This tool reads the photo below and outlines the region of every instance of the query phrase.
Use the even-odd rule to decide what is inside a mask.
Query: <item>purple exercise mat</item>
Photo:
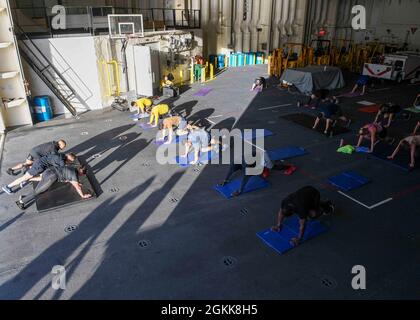
[[[212,88],[202,88],[202,89],[198,91],[198,92],[193,95],[195,96],[205,96],[213,90]]]

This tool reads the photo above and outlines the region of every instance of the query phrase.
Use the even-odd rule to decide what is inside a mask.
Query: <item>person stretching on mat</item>
[[[246,174],[247,168],[256,168],[257,164],[248,164],[246,163],[244,155],[242,155],[242,162],[238,164],[238,163],[235,159],[233,152],[234,152],[234,148],[231,147],[230,150],[231,153],[230,158],[230,168],[224,181],[217,186],[223,187],[230,182],[230,180],[233,174],[238,171],[241,171],[242,178],[239,190],[235,191],[231,196],[236,197],[240,196],[243,192],[249,180],[252,176]],[[291,166],[285,166],[282,161],[277,161],[273,163],[269,156],[267,152],[264,152],[264,156],[261,158],[262,162],[263,170],[261,174],[261,178],[267,179],[270,174],[270,170],[287,170],[291,169]]]
[[[185,146],[185,153],[180,156],[186,158],[193,148],[194,152],[194,159],[190,164],[192,165],[199,164],[200,157],[202,153],[207,153],[213,150],[214,146],[222,144],[214,139],[210,139],[210,135],[205,129],[196,127],[192,127],[189,125],[190,132],[187,139],[182,142]]]
[[[398,105],[391,102],[381,105],[381,106],[375,119],[375,123],[379,123],[379,122],[382,115],[383,119],[388,119],[388,121],[386,125],[384,125],[384,128],[389,128],[396,115],[400,112],[401,112],[402,108]]]
[[[278,218],[277,225],[270,229],[274,232],[280,232],[283,226],[284,220],[292,215],[297,214],[299,218],[299,235],[295,238],[291,239],[291,243],[293,246],[297,246],[302,242],[304,235],[307,221],[318,218],[324,214],[332,214],[334,211],[334,207],[332,203],[328,201],[326,202],[321,201],[321,196],[318,190],[311,186],[307,186],[291,194],[282,201],[281,208],[278,214]]]
[[[72,153],[66,155],[60,154],[54,154],[45,156],[35,161],[31,167],[22,177],[17,179],[8,185],[2,187],[3,191],[9,194],[16,193],[11,189],[19,185],[21,189],[27,181],[39,175],[43,172],[50,167],[61,167],[67,164],[71,163],[75,161],[76,156]]]
[[[39,195],[48,191],[55,182],[70,183],[74,188],[81,198],[88,199],[93,196],[89,193],[83,193],[82,186],[79,181],[79,177],[86,175],[86,168],[84,167],[74,168],[66,166],[60,167],[51,167],[47,169],[38,177],[32,178],[30,180],[35,182],[39,182],[35,189],[28,194],[20,197],[16,204],[21,210],[25,210],[35,199]]]
[[[352,91],[351,92],[352,94],[356,92],[356,90],[360,87],[362,87],[362,92],[361,94],[362,96],[365,95],[367,86],[369,84],[369,80],[370,80],[369,76],[363,75],[361,75],[358,79]]]
[[[145,114],[146,112],[146,108],[150,108],[151,107],[153,103],[152,99],[146,98],[142,98],[140,99],[132,102],[131,105],[132,107],[136,107],[138,108],[138,112],[137,115]]]
[[[17,165],[11,168],[7,169],[7,173],[10,175],[17,175],[22,169],[27,170],[34,162],[34,161],[39,159],[45,156],[53,154],[57,154],[61,151],[65,149],[67,145],[64,140],[60,139],[61,140],[45,143],[37,146],[31,149],[27,158],[25,162]]]
[[[181,136],[186,134],[189,132],[186,130],[188,125],[187,121],[183,118],[179,116],[173,116],[175,117],[171,117],[164,119],[161,125],[160,133],[160,138],[157,139],[157,141],[164,141],[167,136],[169,140],[164,143],[167,144],[171,144],[173,140],[174,132],[174,128],[178,129],[177,130],[177,134]]]
[[[387,129],[383,127],[380,124],[376,123],[372,123],[366,125],[360,129],[359,134],[359,139],[356,147],[360,148],[364,138],[365,139],[370,140],[371,144],[370,148],[369,153],[373,153],[374,149],[374,148],[379,141],[379,140],[384,139],[387,137]]]
[[[250,91],[257,91],[262,92],[265,87],[266,89],[266,79],[264,77],[260,77],[256,79]]]
[[[169,112],[169,105],[165,104],[160,104],[155,106],[151,109],[150,114],[151,114],[149,124],[153,126],[153,127],[157,127],[160,118],[168,114]],[[154,125],[153,123],[154,121]]]
[[[347,123],[348,128],[351,124],[351,120],[344,116],[341,109],[339,105],[335,104],[336,103],[328,102],[330,103],[323,104],[319,107],[320,111],[320,113],[317,117],[314,124],[313,129],[316,130],[322,118],[326,120],[326,125],[324,133],[327,134],[329,133],[332,125],[335,125],[338,120],[341,120]]]

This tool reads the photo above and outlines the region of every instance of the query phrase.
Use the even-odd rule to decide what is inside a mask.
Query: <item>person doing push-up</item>
[[[284,220],[292,215],[297,214],[299,218],[300,227],[299,228],[299,233],[297,237],[292,239],[291,242],[294,246],[298,246],[303,239],[307,221],[309,220],[318,218],[324,214],[332,214],[335,208],[331,202],[325,202],[321,201],[321,196],[318,190],[311,186],[307,186],[291,194],[282,201],[281,208],[278,214],[277,225],[270,229],[274,232],[280,232],[283,226]]]

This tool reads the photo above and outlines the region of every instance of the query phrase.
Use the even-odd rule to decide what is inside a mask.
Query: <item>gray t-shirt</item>
[[[55,171],[57,175],[59,183],[60,182],[69,182],[73,181],[75,182],[79,182],[78,175],[75,168],[74,168],[67,166],[64,166],[60,167],[54,167]]]

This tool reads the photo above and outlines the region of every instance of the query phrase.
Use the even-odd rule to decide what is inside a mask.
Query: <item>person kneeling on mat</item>
[[[160,118],[168,114],[169,112],[169,105],[165,104],[160,104],[151,108],[150,113],[151,114],[149,124],[153,126],[153,127],[157,127]],[[154,125],[153,123],[154,121]]]
[[[11,168],[7,169],[7,173],[10,175],[18,175],[21,170],[26,170],[33,165],[34,161],[46,156],[53,154],[57,154],[61,151],[65,149],[67,145],[64,140],[60,139],[61,140],[45,143],[37,146],[31,149],[27,158],[25,162],[17,165]]]
[[[159,141],[164,141],[166,137],[168,137],[168,141],[164,143],[167,144],[171,144],[173,140],[174,132],[174,128],[178,129],[177,130],[177,134],[181,136],[186,134],[189,132],[187,131],[186,131],[188,123],[185,119],[179,116],[173,116],[175,117],[170,117],[163,120],[160,130],[160,136],[162,136],[156,140]]]
[[[264,77],[260,77],[256,79],[250,91],[257,91],[262,92],[265,87],[266,89],[266,79]]]
[[[56,182],[70,183],[74,188],[80,196],[80,197],[84,199],[88,199],[92,197],[92,195],[88,193],[83,193],[82,186],[79,182],[79,177],[86,175],[86,168],[84,167],[74,168],[66,166],[61,167],[51,167],[45,170],[39,177],[31,178],[31,181],[39,182],[35,189],[28,194],[20,198],[16,203],[21,210],[25,210],[35,199],[39,195],[48,191],[52,185]]]
[[[190,164],[192,165],[199,164],[200,156],[203,153],[207,153],[213,150],[213,146],[221,144],[214,139],[210,139],[210,135],[205,129],[196,127],[192,127],[188,126],[191,131],[190,132],[187,139],[182,142],[185,146],[185,153],[180,157],[188,157],[188,155],[191,151],[191,149],[194,149],[194,160]]]
[[[388,119],[388,121],[386,125],[384,125],[384,128],[389,128],[392,122],[397,114],[402,111],[402,108],[398,105],[391,102],[381,105],[381,106],[375,119],[375,123],[379,123],[381,117],[382,115],[383,119]]]
[[[292,245],[297,246],[300,244],[303,239],[307,221],[312,219],[316,219],[325,214],[332,214],[334,211],[334,205],[329,201],[325,202],[321,201],[321,196],[318,190],[311,186],[307,186],[291,194],[282,201],[281,208],[278,214],[278,224],[270,229],[274,232],[280,232],[283,226],[284,220],[292,215],[297,214],[299,218],[300,225],[298,237],[291,240]]]
[[[132,102],[131,105],[133,107],[137,107],[138,109],[137,115],[145,114],[146,113],[146,109],[151,107],[153,103],[152,99],[146,98],[142,98],[140,99]]]
[[[26,182],[42,173],[50,167],[61,167],[74,162],[76,158],[75,154],[71,153],[66,155],[61,154],[57,155],[58,154],[48,155],[43,157],[35,161],[31,167],[22,177],[17,179],[8,185],[2,187],[3,191],[9,194],[17,192],[12,189],[15,187],[20,186],[22,189]]]
[[[363,128],[360,129],[359,134],[359,139],[356,147],[360,148],[364,138],[365,139],[370,140],[371,144],[370,148],[369,153],[373,153],[374,149],[374,148],[379,141],[379,140],[384,139],[387,137],[387,129],[383,127],[380,124],[376,123],[366,124]]]
[[[313,129],[316,130],[322,118],[326,120],[326,125],[324,133],[327,134],[329,133],[332,126],[334,123],[334,126],[338,119],[339,120],[346,122],[348,127],[351,125],[351,120],[344,116],[341,109],[337,104],[330,102],[320,106],[320,113],[316,119],[314,124]]]

